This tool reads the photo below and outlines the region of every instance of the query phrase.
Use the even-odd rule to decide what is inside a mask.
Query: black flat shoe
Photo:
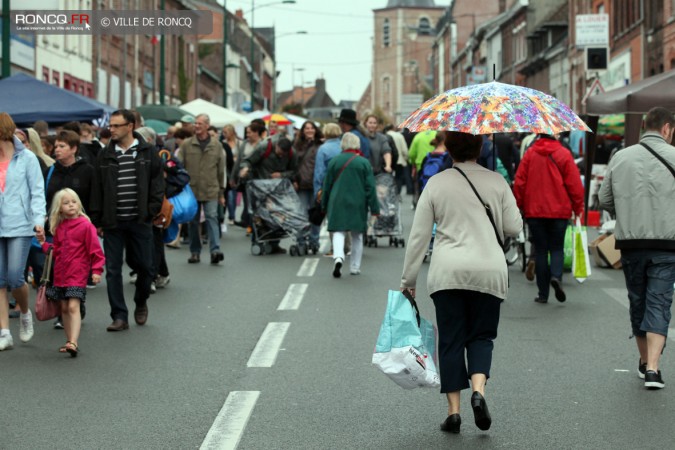
[[[471,403],[474,414],[475,423],[477,427],[481,430],[485,431],[490,429],[491,423],[491,418],[486,402],[484,398],[479,392],[475,391],[471,398]]]
[[[453,433],[457,434],[460,433],[461,419],[460,414],[451,414],[446,419],[440,426],[441,431]]]
[[[560,280],[556,278],[552,278],[550,282],[550,283],[554,290],[556,299],[560,302],[565,302],[566,300],[566,295],[562,287],[561,281]]]

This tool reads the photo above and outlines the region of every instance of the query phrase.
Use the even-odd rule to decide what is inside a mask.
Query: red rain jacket
[[[105,258],[94,225],[85,217],[63,220],[56,229],[53,240],[53,244],[44,243],[42,247],[46,254],[49,247],[53,245],[53,260],[54,274],[53,285],[57,287],[86,287],[90,270],[95,274],[102,275]]]
[[[514,185],[514,192],[518,206],[524,213],[526,218],[549,218],[570,219],[573,211],[576,215],[582,215],[584,203],[584,190],[581,180],[579,171],[570,152],[556,140],[551,138],[540,137],[532,145],[525,154],[518,168]]]

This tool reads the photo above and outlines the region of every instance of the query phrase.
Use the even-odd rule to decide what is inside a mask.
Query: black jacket
[[[137,183],[139,223],[150,223],[153,217],[160,211],[164,195],[164,180],[161,160],[154,146],[147,144],[138,133],[134,132],[133,136],[139,143],[135,150],[137,154],[135,158],[136,179]],[[115,228],[117,224],[117,182],[119,167],[115,152],[116,142],[112,141],[98,155],[95,166],[95,175],[96,181],[90,206],[91,212],[91,219],[95,226],[105,228]]]
[[[97,156],[102,150],[101,144],[97,141],[94,141],[90,143],[80,143],[78,149],[77,155],[93,166],[96,162]]]
[[[47,213],[51,210],[51,204],[54,196],[60,189],[69,188],[76,192],[80,198],[83,207],[86,213],[90,215],[90,204],[95,183],[94,171],[94,167],[81,158],[78,158],[73,164],[67,167],[61,165],[58,161],[54,164],[54,168],[49,183],[46,187]],[[46,173],[45,178],[48,178]]]

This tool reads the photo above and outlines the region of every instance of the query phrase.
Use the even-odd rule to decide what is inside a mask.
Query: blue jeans
[[[531,239],[530,240],[535,250],[535,260],[536,280],[538,288],[538,297],[542,299],[548,299],[551,278],[556,278],[562,282],[564,258],[564,242],[565,234],[568,223],[568,219],[550,219],[530,218],[528,221]],[[550,254],[550,267],[549,264],[549,252]]]
[[[8,288],[12,290],[20,288],[25,284],[24,272],[31,244],[32,237],[24,237],[0,238],[0,289],[4,289]]]
[[[228,220],[234,221],[235,219],[236,203],[238,192],[234,189],[230,189],[227,194],[227,204]]]
[[[299,198],[304,210],[307,211],[313,206],[315,199],[314,195],[312,190],[299,190],[298,193]],[[320,233],[321,226],[311,225],[310,227],[309,240],[311,244],[319,245]],[[301,241],[307,236],[305,235],[298,236],[298,241]]]
[[[152,279],[153,251],[153,239],[152,226],[148,224],[142,224],[134,222],[120,222],[115,229],[104,229],[104,249],[106,261],[106,277],[108,297],[111,309],[111,316],[113,320],[119,319],[128,322],[128,310],[124,299],[122,270],[124,250],[128,253],[127,258],[131,268],[137,272],[137,277],[134,301],[137,306],[145,305],[149,296]]]
[[[671,315],[671,306],[673,294],[673,286],[675,282],[675,252],[652,250],[622,250],[621,260],[627,288],[630,307],[629,308],[632,331],[634,336],[643,337],[649,332],[667,336]]]
[[[200,201],[198,210],[194,219],[189,223],[190,251],[193,254],[200,254],[202,247],[201,241],[199,235],[201,211],[203,207],[206,220],[206,226],[210,244],[210,252],[212,253],[220,250],[219,234],[219,226],[217,217],[218,213],[218,200],[211,200],[209,201]]]

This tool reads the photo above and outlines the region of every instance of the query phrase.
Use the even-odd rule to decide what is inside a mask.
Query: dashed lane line
[[[222,450],[231,450],[236,449],[243,434],[245,428],[260,395],[260,391],[232,391],[229,395],[202,443],[199,450],[211,450],[215,449]]]
[[[308,284],[304,283],[292,283],[289,287],[286,293],[278,307],[277,310],[297,310],[301,303],[308,287]]]
[[[265,368],[269,368],[273,366],[275,362],[284,338],[290,326],[290,322],[269,322],[254,349],[247,363],[247,367]]]
[[[606,294],[614,299],[623,306],[627,309],[629,309],[629,302],[627,296],[627,292],[625,289],[617,288],[604,288],[603,290]],[[675,341],[675,328],[669,328],[668,335],[669,333],[668,339]]]
[[[309,277],[313,276],[316,270],[319,263],[319,258],[306,258],[302,264],[300,268],[297,273],[297,277]]]

